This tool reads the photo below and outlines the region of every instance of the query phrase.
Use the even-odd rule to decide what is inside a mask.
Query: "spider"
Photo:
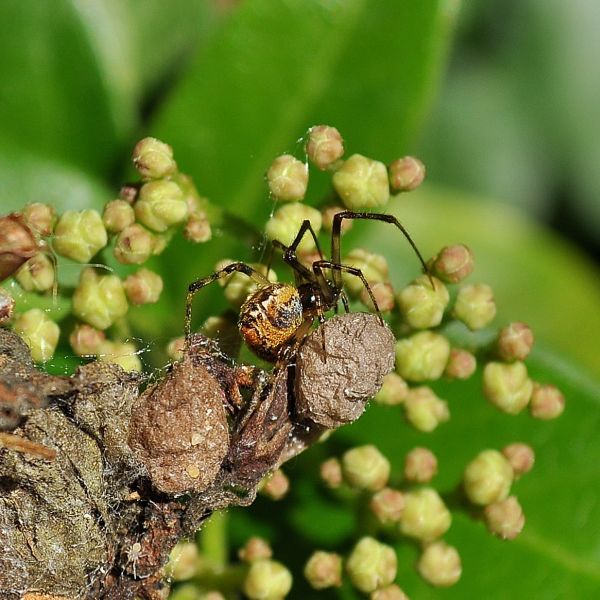
[[[379,310],[370,286],[360,269],[341,263],[341,227],[343,219],[365,219],[381,221],[395,225],[407,239],[421,263],[424,273],[428,273],[426,263],[408,232],[394,216],[380,213],[342,211],[334,215],[331,237],[331,260],[324,259],[317,238],[309,220],[303,222],[293,242],[288,246],[277,240],[273,240],[272,245],[283,252],[283,260],[293,269],[295,276],[295,285],[284,283],[273,283],[251,266],[242,262],[234,262],[206,277],[197,280],[189,284],[186,301],[185,332],[186,344],[190,341],[192,303],[194,295],[205,286],[235,272],[243,273],[255,281],[259,286],[244,302],[239,312],[238,326],[244,341],[255,354],[269,362],[274,363],[281,359],[288,350],[295,347],[309,332],[316,317],[322,324],[326,312],[337,308],[340,301],[349,313],[349,303],[343,288],[342,272],[358,277],[367,290],[378,315]],[[321,259],[313,262],[311,267],[304,266],[298,259],[296,253],[300,242],[307,233],[312,236]],[[325,276],[325,271],[330,271],[330,279]]]

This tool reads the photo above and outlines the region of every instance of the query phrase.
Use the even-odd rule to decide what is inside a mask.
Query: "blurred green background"
[[[430,446],[440,456],[439,490],[453,489],[467,460],[480,450],[521,439],[533,445],[538,455],[536,469],[515,487],[529,520],[523,535],[510,544],[491,539],[482,526],[458,511],[448,539],[459,548],[464,564],[464,577],[454,589],[429,589],[413,572],[416,549],[399,543],[399,581],[412,598],[594,598],[600,593],[600,384],[600,280],[598,273],[600,210],[600,69],[600,6],[596,0],[469,1],[445,0],[306,0],[227,2],[136,0],[3,0],[0,4],[0,207],[5,213],[31,201],[53,202],[59,209],[102,206],[133,173],[128,164],[130,151],[138,138],[153,134],[173,145],[180,169],[193,175],[201,194],[260,228],[273,210],[262,175],[276,154],[298,151],[297,141],[313,123],[336,125],[346,140],[347,153],[359,152],[387,162],[407,153],[422,157],[428,168],[428,183],[418,192],[393,200],[389,208],[403,221],[427,257],[448,243],[464,242],[474,250],[477,268],[473,278],[493,285],[499,307],[498,324],[521,318],[533,326],[538,342],[529,366],[535,378],[556,384],[567,394],[567,411],[556,423],[499,415],[480,397],[479,379],[465,384],[438,383],[435,389],[451,403],[452,421],[434,434],[418,434],[402,423],[399,413],[373,407],[362,421],[334,436],[331,445],[313,449],[287,469],[293,480],[292,494],[274,510],[264,499],[251,510],[231,512],[233,546],[252,533],[268,533],[276,552],[298,575],[293,598],[313,597],[298,574],[311,548],[348,548],[357,533],[351,513],[320,490],[314,476],[320,458],[364,439],[379,444],[400,474],[403,454],[415,444]],[[151,264],[165,277],[165,291],[159,304],[131,311],[134,326],[147,345],[146,362],[156,364],[166,341],[182,331],[184,287],[193,279],[211,272],[218,258],[256,259],[261,250],[219,229],[210,243],[192,247],[180,238]],[[387,253],[396,286],[416,275],[415,260],[391,231],[361,223],[355,226],[348,242]],[[223,303],[216,288],[197,307],[199,321]],[[310,197],[317,198],[327,189],[324,176],[313,179]],[[347,587],[317,597],[355,597]],[[64,267],[61,277],[77,277],[77,267]]]

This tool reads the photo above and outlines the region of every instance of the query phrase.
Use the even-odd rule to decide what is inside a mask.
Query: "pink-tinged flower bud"
[[[426,542],[432,541],[442,536],[449,529],[452,519],[451,514],[436,490],[432,488],[422,488],[405,494],[405,507],[400,522],[400,531],[405,535]]]
[[[530,408],[531,414],[534,418],[547,420],[556,418],[562,414],[565,406],[565,400],[563,395],[558,388],[549,384],[544,384],[534,383],[531,398]]]
[[[377,282],[369,286],[378,308],[380,312],[388,312],[392,310],[395,304],[393,286],[388,282]],[[360,301],[372,312],[376,311],[368,290],[364,286],[360,294]]]
[[[429,583],[437,587],[449,587],[457,583],[461,576],[462,570],[461,559],[455,547],[449,545],[443,541],[438,541],[426,546],[417,564],[417,568],[422,577]]]
[[[321,210],[323,222],[323,227],[326,231],[331,232],[333,227],[334,216],[338,213],[346,210],[346,207],[336,206],[330,206],[323,207]],[[341,222],[341,226],[340,231],[342,235],[352,228],[353,221],[350,219],[343,219]]]
[[[201,561],[197,544],[193,542],[181,541],[175,545],[170,554],[168,563],[164,567],[166,577],[174,581],[185,581],[195,576],[198,572]]]
[[[401,377],[394,372],[391,372],[384,377],[382,386],[374,398],[374,401],[379,404],[392,406],[401,404],[404,401],[408,394],[408,385]]]
[[[513,469],[510,463],[500,452],[491,449],[482,451],[479,455],[468,464],[463,475],[463,483],[465,492],[469,500],[475,504],[482,505],[488,505],[506,499],[509,494],[514,477]]]
[[[25,221],[33,232],[43,237],[46,237],[52,234],[56,218],[54,207],[50,205],[41,203],[30,203],[25,206],[22,213]]]
[[[384,525],[399,522],[405,505],[404,493],[398,490],[386,487],[374,494],[371,499],[370,503],[370,507],[378,522]]]
[[[277,469],[270,475],[266,477],[260,489],[260,492],[272,500],[277,501],[283,499],[288,493],[290,486],[289,479],[281,469]]]
[[[383,255],[376,254],[360,248],[354,248],[343,260],[343,264],[360,270],[369,284],[381,283],[387,280],[389,272],[389,268],[387,260]],[[359,296],[364,288],[364,285],[359,277],[343,271],[342,276],[345,289],[351,295],[355,297]]]
[[[108,202],[105,206],[103,213],[103,222],[107,230],[112,233],[118,233],[135,222],[135,213],[131,204],[123,199],[118,199]]]
[[[532,348],[534,341],[534,336],[532,330],[525,323],[519,322],[514,322],[501,329],[497,341],[497,349],[499,357],[505,361],[524,360],[529,354]]]
[[[54,267],[49,258],[44,254],[38,253],[19,268],[15,275],[15,279],[26,292],[44,292],[49,290],[55,285],[56,277]]]
[[[129,301],[135,305],[154,303],[158,301],[163,288],[163,281],[160,275],[148,269],[143,268],[131,275],[124,280],[123,285]]]
[[[438,464],[436,456],[428,448],[416,447],[406,455],[404,463],[404,476],[409,482],[424,483],[428,483],[437,474],[438,468]]]
[[[251,564],[243,584],[243,593],[251,600],[280,600],[288,594],[292,586],[292,576],[289,570],[279,562],[267,559],[255,561]]]
[[[395,584],[391,584],[391,585],[383,587],[371,593],[368,600],[409,600],[408,596],[404,592],[399,586]]]
[[[10,276],[18,269],[29,259],[39,252],[39,244],[34,234],[20,213],[12,213],[0,218],[0,281],[2,281]]]
[[[362,537],[355,546],[346,562],[346,570],[353,585],[359,590],[367,594],[392,583],[396,576],[397,570],[397,558],[393,548],[379,542],[371,537]]]
[[[139,197],[134,206],[136,218],[143,225],[156,232],[164,232],[170,227],[184,221],[188,215],[188,209],[181,188],[173,181],[160,180],[147,183],[140,190]]]
[[[345,452],[342,458],[342,467],[344,478],[351,487],[373,491],[381,490],[388,483],[390,472],[390,464],[386,457],[373,445],[369,444],[353,448]]]
[[[456,300],[453,313],[455,317],[465,323],[470,330],[477,330],[483,328],[491,322],[496,314],[496,306],[491,287],[486,284],[471,284],[460,287]]]
[[[414,329],[424,329],[436,326],[440,324],[449,301],[449,293],[444,284],[438,279],[423,274],[398,294],[397,298],[400,310],[405,321]]]
[[[136,184],[126,184],[121,187],[119,191],[119,199],[123,200],[127,202],[132,205],[136,201],[139,194],[139,189],[141,188],[141,184],[134,183]]]
[[[79,356],[92,356],[98,354],[106,340],[105,333],[86,324],[77,324],[69,337],[70,344],[75,353]]]
[[[4,289],[0,287],[0,325],[3,325],[7,323],[12,319],[14,312],[15,305],[15,301],[13,297]]]
[[[323,125],[310,127],[308,140],[306,146],[306,152],[309,160],[320,169],[323,170],[330,168],[343,156],[344,152],[343,140],[338,130],[334,127]]]
[[[255,536],[248,539],[243,547],[238,550],[238,558],[244,562],[251,563],[258,560],[270,559],[273,554],[272,550],[268,542],[265,539]]]
[[[445,369],[444,373],[448,378],[462,380],[467,379],[472,376],[476,369],[477,364],[475,356],[466,350],[458,349],[453,348],[450,353],[449,359]]]
[[[270,191],[275,200],[286,201],[299,201],[303,199],[306,193],[308,182],[308,166],[291,155],[285,154],[276,158],[272,163],[267,172],[266,176]]]
[[[483,391],[486,398],[499,409],[509,414],[517,414],[523,410],[529,402],[533,392],[533,382],[529,379],[526,367],[523,362],[515,362],[510,364],[495,362],[490,362],[484,367],[483,378]]]
[[[424,179],[426,174],[426,169],[424,164],[417,158],[410,156],[406,156],[396,160],[389,165],[389,183],[392,190],[400,192],[405,191],[411,191],[420,186]]]
[[[101,362],[120,365],[125,371],[142,371],[142,365],[137,349],[133,343],[129,342],[114,342],[107,340],[99,347],[98,360]]]
[[[442,374],[448,361],[450,353],[450,344],[444,336],[430,331],[421,331],[409,337],[401,339],[395,344],[396,362],[396,370],[405,380],[419,382],[438,379]]]
[[[312,588],[319,590],[334,587],[340,587],[342,583],[342,559],[338,554],[321,551],[315,551],[308,560],[304,568],[304,576]]]
[[[503,448],[502,453],[509,462],[510,463],[514,473],[515,479],[518,479],[522,475],[528,473],[533,467],[535,460],[534,450],[526,444],[522,443],[514,443]]]
[[[458,283],[472,273],[474,266],[474,259],[471,251],[466,245],[460,244],[443,247],[438,255],[433,258],[430,264],[432,272],[443,281],[447,283]]]
[[[329,458],[320,465],[320,477],[327,487],[334,489],[340,487],[343,482],[343,477],[341,463],[337,458]]]
[[[149,231],[139,224],[134,223],[121,231],[117,237],[114,248],[114,254],[116,259],[123,264],[140,264],[144,262],[153,254],[155,237]]]
[[[171,340],[168,344],[166,350],[168,357],[172,360],[179,360],[183,357],[183,353],[185,346],[185,337],[181,336]]]
[[[430,432],[437,428],[438,425],[449,420],[450,414],[447,403],[436,396],[431,388],[424,386],[410,389],[404,402],[405,414],[407,419],[413,427],[424,432]]]
[[[493,534],[505,540],[511,540],[517,537],[521,532],[525,523],[524,513],[520,504],[515,496],[510,496],[504,500],[491,504],[485,507],[484,512],[485,521],[489,531]]]
[[[59,326],[47,316],[45,312],[40,309],[35,308],[27,311],[19,315],[14,321],[13,326],[13,330],[22,338],[29,348],[34,361],[39,362],[45,362],[51,359],[54,354],[59,339],[60,331]]]
[[[153,137],[148,137],[139,141],[134,148],[132,155],[133,162],[141,177],[146,180],[153,179],[160,179],[171,175],[176,171],[177,166],[173,158],[173,152],[170,146]]]
[[[67,211],[61,215],[55,227],[53,243],[54,250],[61,255],[81,263],[88,263],[95,254],[107,244],[108,236],[100,214],[94,210],[89,209],[81,211]]]
[[[212,232],[210,224],[206,215],[203,211],[190,212],[186,225],[184,228],[184,236],[190,241],[194,243],[204,243],[208,241],[212,238]]]
[[[359,154],[354,154],[346,160],[334,174],[332,180],[334,188],[346,207],[351,210],[359,210],[371,208],[380,208],[386,205],[389,200],[389,186],[386,166],[382,163],[368,158]]]

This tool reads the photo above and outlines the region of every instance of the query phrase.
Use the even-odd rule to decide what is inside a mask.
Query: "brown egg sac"
[[[129,445],[147,468],[153,486],[159,491],[169,493],[199,492],[205,490],[214,480],[229,449],[229,435],[225,404],[225,395],[217,380],[210,374],[202,364],[196,364],[187,355],[182,362],[175,364],[168,375],[138,398],[133,408],[128,440]]]

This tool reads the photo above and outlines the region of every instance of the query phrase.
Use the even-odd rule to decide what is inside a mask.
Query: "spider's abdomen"
[[[249,296],[240,309],[238,325],[241,333],[247,345],[260,357],[271,362],[276,360],[281,349],[292,337],[303,321],[303,312],[301,300],[297,290],[294,286],[287,284],[272,284],[261,288]]]

